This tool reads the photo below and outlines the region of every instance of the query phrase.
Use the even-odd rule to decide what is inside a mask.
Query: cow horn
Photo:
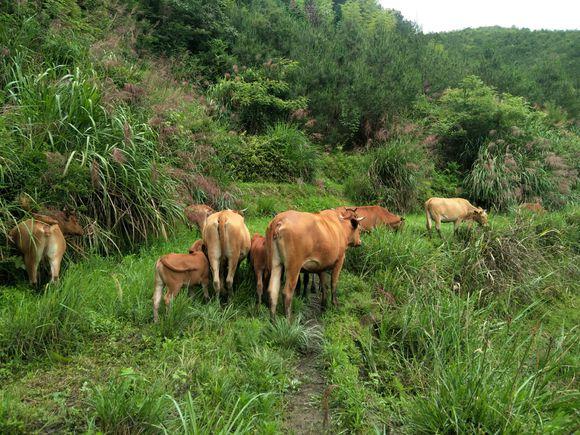
[[[356,217],[355,219],[360,222],[361,221],[365,219],[366,217],[364,216],[362,217]]]

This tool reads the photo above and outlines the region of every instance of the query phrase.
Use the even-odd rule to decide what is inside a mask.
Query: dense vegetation
[[[272,432],[288,428],[287,410],[303,379],[297,367],[305,358],[315,358],[324,374],[331,424],[338,430],[424,432],[568,432],[577,417],[578,312],[579,170],[577,33],[491,28],[426,36],[396,11],[382,9],[372,0],[52,0],[0,2],[0,386],[0,432],[60,431],[151,432]],[[313,211],[348,203],[380,203],[407,215],[407,229],[399,235],[379,230],[363,239],[363,248],[350,251],[339,289],[341,306],[319,316],[314,304],[297,298],[295,308],[303,320],[268,323],[265,310],[253,310],[253,280],[244,263],[233,302],[225,307],[180,295],[158,326],[151,324],[152,263],[161,253],[184,250],[196,236],[181,226],[183,205],[203,201],[217,208],[246,208],[249,230],[263,232],[272,214],[291,208]],[[62,282],[39,292],[26,287],[21,258],[7,245],[6,231],[33,211],[67,206],[77,211],[87,234],[71,242]],[[489,232],[462,231],[455,240],[427,240],[419,211],[425,198],[435,195],[464,197],[493,210]],[[513,211],[523,201],[540,201],[551,213],[535,217]]]

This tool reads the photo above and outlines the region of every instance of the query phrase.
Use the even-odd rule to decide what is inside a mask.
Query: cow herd
[[[306,280],[309,274],[317,274],[320,282],[322,308],[327,304],[327,281],[330,274],[330,287],[333,305],[337,304],[337,287],[347,248],[361,245],[360,234],[379,226],[385,226],[398,231],[404,227],[404,219],[379,206],[341,207],[310,213],[291,210],[277,214],[268,225],[265,235],[255,234],[251,237],[242,213],[234,210],[215,211],[205,204],[186,206],[185,214],[188,221],[200,229],[203,238],[191,246],[188,253],[174,253],[165,255],[156,260],[153,301],[154,321],[158,322],[158,312],[161,300],[168,305],[182,287],[201,285],[206,300],[210,298],[208,290],[211,277],[215,294],[219,298],[224,290],[227,298],[232,297],[234,277],[240,263],[247,257],[256,277],[257,305],[261,304],[265,292],[271,316],[275,317],[279,295],[282,290],[285,314],[290,319],[292,300],[302,272]],[[8,238],[22,253],[30,283],[36,286],[39,264],[44,259],[49,260],[52,282],[58,279],[61,261],[66,248],[65,234],[82,235],[83,231],[74,214],[66,211],[52,211],[37,215],[20,223],[9,232]],[[440,222],[454,222],[455,231],[462,221],[487,225],[487,213],[462,198],[430,198],[425,204],[427,227],[430,236],[432,221],[440,236]],[[167,289],[163,298],[163,288]]]

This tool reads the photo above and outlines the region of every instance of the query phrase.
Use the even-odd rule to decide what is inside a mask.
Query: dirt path
[[[289,395],[284,422],[284,432],[292,434],[320,434],[325,432],[324,420],[323,397],[327,387],[320,355],[316,353],[310,353],[301,356],[297,369],[300,385],[298,390]],[[321,325],[317,316],[321,315],[318,295],[311,294],[305,319],[320,327]]]

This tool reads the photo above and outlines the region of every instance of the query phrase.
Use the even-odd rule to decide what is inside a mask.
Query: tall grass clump
[[[378,202],[390,208],[400,211],[408,211],[418,206],[425,197],[428,186],[428,178],[432,171],[432,166],[425,149],[404,138],[400,138],[383,144],[372,150],[369,157],[370,163],[366,176],[362,174],[353,174],[345,183],[345,194],[355,201],[361,203]]]
[[[83,297],[80,289],[51,286],[42,296],[35,298],[22,294],[17,301],[10,304],[0,311],[0,355],[6,358],[27,359],[44,355],[50,351],[67,352],[77,347],[82,341],[82,336],[85,329],[83,314]]]
[[[241,434],[256,431],[259,426],[258,422],[259,414],[252,409],[252,403],[266,394],[258,394],[252,397],[248,400],[237,399],[231,410],[226,411],[219,406],[205,414],[197,405],[190,392],[188,393],[185,402],[181,404],[171,397],[179,418],[176,424],[166,425],[163,429],[164,433],[168,434],[176,431],[188,435],[197,435],[209,433],[222,435],[229,434]]]
[[[106,250],[113,246],[130,247],[153,236],[165,236],[180,215],[175,199],[176,183],[166,172],[156,144],[156,134],[146,123],[140,122],[129,109],[122,106],[109,113],[100,105],[101,95],[94,72],[84,72],[77,68],[72,74],[64,67],[49,68],[38,74],[26,74],[21,65],[15,64],[11,67],[11,79],[7,86],[7,102],[14,108],[7,114],[5,130],[19,154],[20,164],[10,171],[3,171],[7,202],[16,203],[21,195],[26,194],[39,204],[49,204],[54,207],[75,208],[87,217],[90,223],[85,239],[90,246]]]
[[[136,433],[149,433],[156,432],[156,428],[162,423],[170,407],[170,402],[161,385],[149,381],[142,375],[131,369],[125,369],[103,386],[88,387],[88,397],[87,402],[90,411],[89,418],[99,429],[107,433],[117,433],[121,434]]]
[[[314,350],[320,347],[322,336],[319,326],[314,325],[309,325],[308,322],[301,322],[300,318],[294,319],[294,321],[288,321],[288,319],[281,317],[277,317],[264,331],[264,341],[280,347],[305,352]]]
[[[292,182],[298,180],[307,181],[313,181],[318,165],[318,153],[303,132],[290,125],[279,123],[267,129],[263,135],[250,137],[247,140],[247,144],[230,157],[237,160],[236,174],[242,181],[261,181],[266,180],[284,182]]]
[[[482,432],[487,433],[502,433],[558,431],[572,424],[577,395],[569,385],[556,389],[562,368],[562,360],[577,344],[577,337],[572,333],[565,333],[546,340],[537,326],[531,330],[526,318],[533,309],[525,306],[511,321],[491,324],[485,320],[488,309],[470,313],[465,317],[459,317],[459,313],[453,314],[444,321],[447,325],[452,321],[463,323],[462,330],[455,333],[453,327],[438,328],[434,336],[431,325],[424,323],[420,328],[429,357],[430,377],[417,394],[404,399],[404,424],[413,432],[446,433]]]

